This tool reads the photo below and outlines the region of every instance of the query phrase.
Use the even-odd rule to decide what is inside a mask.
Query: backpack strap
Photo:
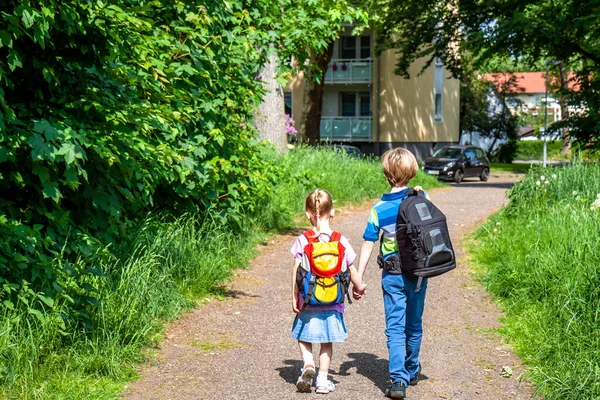
[[[403,199],[412,196],[416,196],[425,197],[425,194],[423,190],[416,190],[413,188],[408,188]]]
[[[316,237],[316,233],[311,229],[305,231],[303,235],[304,235],[308,242],[309,243],[316,243],[319,241],[317,235]]]
[[[341,240],[341,234],[339,232],[333,231],[331,235],[330,236],[330,241],[335,242],[340,242]]]

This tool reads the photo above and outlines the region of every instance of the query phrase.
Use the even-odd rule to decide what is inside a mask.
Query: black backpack
[[[391,273],[399,274],[404,272],[409,278],[418,279],[416,291],[420,290],[422,279],[437,276],[456,268],[456,261],[445,216],[435,205],[425,198],[424,192],[408,188],[399,208],[396,224],[396,239],[399,251],[398,256],[391,256],[384,262],[380,255],[378,261],[379,265]]]

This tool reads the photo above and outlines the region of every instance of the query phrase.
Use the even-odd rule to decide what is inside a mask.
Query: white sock
[[[303,358],[304,366],[308,365],[312,365],[314,368],[314,359],[312,353],[306,353],[308,354],[303,354]]]
[[[319,371],[317,377],[317,382],[323,382],[323,383],[327,381],[328,373],[329,372],[323,371]]]

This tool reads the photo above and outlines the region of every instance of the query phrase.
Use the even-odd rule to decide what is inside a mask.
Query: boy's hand
[[[296,295],[294,293],[292,300],[292,308],[294,313],[297,314],[301,311],[299,309],[298,306],[298,300]]]

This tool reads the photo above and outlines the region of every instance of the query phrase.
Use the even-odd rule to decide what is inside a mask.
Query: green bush
[[[509,192],[510,204],[476,233],[477,241],[473,251],[476,261],[487,268],[485,279],[488,289],[499,299],[507,314],[506,324],[503,330],[512,340],[519,355],[531,366],[529,374],[545,399],[600,399],[600,337],[597,329],[600,325],[600,254],[597,250],[600,245],[600,198],[600,165],[577,163],[565,168],[535,168]]]
[[[519,140],[517,144],[515,159],[520,160],[542,160],[543,154],[543,140]],[[558,140],[547,141],[547,159],[554,160],[558,160],[562,157],[560,155],[562,144],[562,142]]]
[[[203,213],[211,206],[214,217],[231,221],[231,229],[241,229],[245,215],[269,198],[275,175],[264,146],[256,142],[249,122],[262,95],[261,83],[253,78],[262,67],[271,38],[259,15],[268,4],[259,2],[248,12],[241,1],[214,2],[204,7],[193,2],[70,1],[49,0],[41,3],[18,0],[1,5],[0,20],[0,230],[0,304],[10,309],[26,285],[50,299],[66,298],[87,324],[83,310],[97,296],[85,285],[86,275],[98,273],[95,264],[108,262],[112,256],[105,246],[125,240],[147,214],[166,211],[177,216],[188,212]]]

